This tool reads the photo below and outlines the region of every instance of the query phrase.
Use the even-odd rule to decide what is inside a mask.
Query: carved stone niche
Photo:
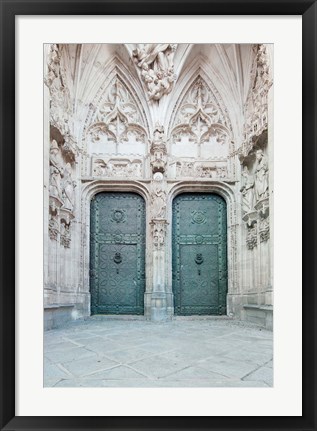
[[[150,161],[153,175],[157,172],[163,173],[166,171],[167,159],[167,153],[165,141],[164,136],[164,129],[162,125],[157,124],[153,135],[153,139],[150,151],[151,157],[151,163]]]

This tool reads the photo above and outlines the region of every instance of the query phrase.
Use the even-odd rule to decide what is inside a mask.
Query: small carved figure
[[[164,189],[163,188],[163,175],[160,173],[156,173],[154,177],[153,188],[152,200],[152,204],[153,218],[162,218],[165,216],[166,204],[166,193]]]
[[[64,208],[68,209],[73,212],[74,206],[74,193],[75,183],[72,179],[72,168],[70,163],[67,163],[64,170],[63,191]]]
[[[255,195],[254,194],[254,178],[252,174],[250,174],[247,166],[244,166],[242,174],[242,186],[240,190],[242,194],[242,210],[246,213],[251,212],[254,208]]]
[[[255,179],[255,187],[257,201],[258,200],[268,197],[268,164],[267,159],[262,150],[261,149],[256,151],[256,156]]]
[[[153,142],[160,142],[164,141],[164,127],[157,122],[155,126],[155,129],[153,135]]]
[[[57,140],[52,140],[50,148],[50,195],[59,199],[62,201],[62,194],[61,179],[64,175],[62,166],[60,160],[60,150],[56,141]]]

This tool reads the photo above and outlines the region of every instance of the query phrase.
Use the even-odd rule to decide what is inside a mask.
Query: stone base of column
[[[154,292],[145,294],[145,314],[146,318],[152,321],[156,322],[163,321],[167,321],[172,319],[174,310],[173,305],[173,295],[169,293],[161,292]]]

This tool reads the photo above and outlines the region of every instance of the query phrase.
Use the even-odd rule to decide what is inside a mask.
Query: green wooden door
[[[142,197],[133,193],[100,193],[95,196],[91,203],[90,267],[91,314],[144,314],[145,267],[145,205]]]
[[[227,272],[227,245],[226,208],[225,202],[220,196],[213,194],[192,194],[181,194],[174,199],[173,206],[173,277],[174,311],[176,315],[213,315],[226,314]]]

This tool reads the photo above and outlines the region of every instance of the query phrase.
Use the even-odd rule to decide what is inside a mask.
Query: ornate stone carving
[[[53,240],[57,241],[59,232],[59,225],[57,221],[54,217],[51,217],[49,221],[49,236],[51,240]]]
[[[91,152],[94,152],[94,143],[106,141],[109,148],[112,148],[109,153],[116,154],[120,153],[119,148],[120,144],[131,142],[138,143],[147,143],[147,134],[143,116],[135,99],[122,81],[116,76],[104,93],[100,106],[95,114],[87,131],[87,141],[92,143]],[[112,143],[114,144],[114,148],[108,145]]]
[[[48,71],[44,81],[48,87],[50,92],[50,121],[51,125],[57,128],[63,135],[70,134],[70,129],[69,120],[71,112],[70,92],[66,84],[65,72],[62,66],[62,45],[56,44],[51,44],[48,59],[47,67]]]
[[[248,228],[247,231],[247,235],[246,240],[247,248],[250,250],[257,246],[257,224],[252,225],[254,226]]]
[[[252,73],[253,79],[250,79],[252,83],[245,107],[244,141],[238,152],[241,160],[243,160],[252,150],[258,138],[264,133],[266,133],[268,126],[268,93],[272,84],[272,80],[270,67],[267,52],[267,47],[263,44],[258,45],[254,45],[254,64]]]
[[[156,250],[160,250],[164,247],[165,243],[166,233],[166,229],[168,224],[166,220],[158,219],[153,219],[151,222],[153,242],[154,247]]]
[[[164,94],[169,94],[173,87],[173,84],[177,77],[174,72],[173,58],[177,45],[175,44],[138,44],[137,47],[133,51],[132,56],[140,72],[141,78],[146,88],[149,99],[159,101]]]
[[[176,161],[176,177],[184,177],[207,178],[226,178],[228,175],[226,166],[223,166],[223,161],[219,163],[215,162],[205,161],[198,162],[180,161]]]
[[[268,197],[268,189],[269,185],[268,182],[268,164],[267,159],[262,150],[260,149],[256,151],[256,155],[255,178],[255,187],[256,197],[257,201],[264,199]]]
[[[44,79],[45,84],[49,87],[50,87],[56,78],[57,80],[59,76],[60,60],[60,53],[57,44],[51,44],[50,47],[50,51],[48,55],[48,60],[47,67],[48,69],[46,77]]]
[[[50,147],[50,181],[49,192],[50,196],[54,198],[62,204],[63,203],[62,190],[62,186],[61,182],[64,175],[64,170],[62,164],[61,152],[56,140],[52,140]]]
[[[63,220],[61,221],[61,225],[60,244],[65,248],[70,248],[71,240],[71,234],[70,227],[70,223],[68,224]]]
[[[270,235],[270,232],[269,221],[267,218],[265,219],[260,220],[259,227],[259,232],[260,242],[265,242],[269,239]]]
[[[75,195],[74,191],[76,186],[76,182],[72,180],[72,168],[70,163],[68,162],[65,167],[64,169],[63,188],[62,194],[63,200],[63,208],[64,208],[71,211],[71,213],[74,209],[75,197]]]
[[[224,145],[228,143],[230,134],[229,129],[229,121],[209,88],[203,79],[199,77],[190,88],[186,94],[178,110],[174,120],[174,125],[171,133],[174,141],[180,141],[184,135],[190,140],[198,144],[209,141],[213,136],[217,144]]]
[[[152,218],[165,218],[166,214],[166,196],[167,194],[165,188],[165,183],[163,180],[163,173],[158,172],[153,175],[152,188],[151,198],[152,206],[151,208],[152,212]]]
[[[134,177],[138,177],[138,178],[142,176],[142,160],[138,159],[129,159],[124,158],[120,159],[94,159],[92,165],[92,176],[113,177],[127,177],[129,178]]]
[[[164,127],[157,123],[153,135],[153,139],[150,152],[151,154],[151,162],[150,162],[153,173],[159,172],[164,173],[166,169],[167,161],[167,153],[165,141],[164,131]]]
[[[254,177],[249,171],[247,166],[244,166],[242,173],[242,186],[240,190],[242,194],[242,209],[244,213],[249,213],[253,211],[254,209],[255,198],[254,183]]]

